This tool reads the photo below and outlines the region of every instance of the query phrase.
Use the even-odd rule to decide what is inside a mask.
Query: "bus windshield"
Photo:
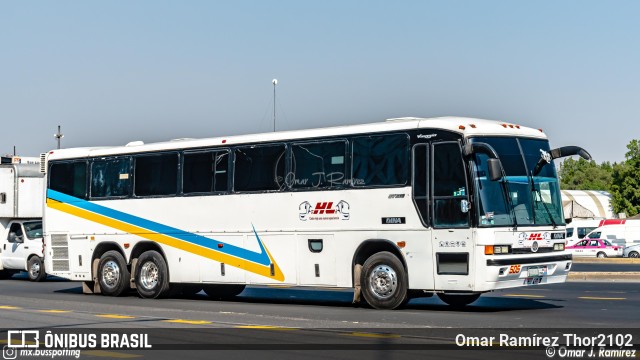
[[[532,177],[532,171],[543,153],[548,153],[550,149],[547,140],[509,137],[478,137],[470,139],[471,142],[484,142],[492,146],[498,154],[505,172],[503,179],[496,181],[488,180],[487,155],[480,153],[474,155],[474,163],[478,224],[485,227],[498,226],[544,225],[564,225],[560,190],[555,167],[552,162],[543,167],[538,174]]]

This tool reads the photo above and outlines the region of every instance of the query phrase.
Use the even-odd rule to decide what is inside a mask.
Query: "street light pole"
[[[273,79],[272,81],[273,87],[273,130],[275,133],[276,129],[276,91],[277,79]]]
[[[60,149],[61,147],[61,140],[64,136],[65,135],[61,133],[61,127],[62,126],[58,125],[58,129],[57,133],[54,134],[54,136],[57,140],[57,149]]]

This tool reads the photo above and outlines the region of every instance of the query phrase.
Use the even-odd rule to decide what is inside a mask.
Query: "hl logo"
[[[528,240],[532,241],[537,240],[543,240],[543,238],[542,233],[532,233],[531,235],[530,233]]]
[[[333,202],[318,202],[315,207],[312,213],[313,214],[335,214],[337,210],[333,209],[332,210],[333,204]]]

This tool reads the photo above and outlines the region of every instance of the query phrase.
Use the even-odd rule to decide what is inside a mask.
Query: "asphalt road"
[[[126,331],[147,332],[155,342],[165,340],[166,351],[158,352],[163,346],[156,344],[153,351],[129,351],[85,352],[83,356],[105,357],[120,357],[135,356],[176,358],[189,351],[189,358],[209,358],[212,349],[231,358],[247,358],[246,350],[267,358],[345,358],[362,357],[399,358],[422,357],[443,349],[435,347],[425,353],[421,347],[436,343],[451,346],[457,333],[489,333],[505,328],[518,331],[541,333],[555,329],[604,329],[616,333],[625,328],[636,328],[640,322],[640,288],[637,283],[596,283],[580,282],[506,290],[485,294],[475,303],[461,310],[452,309],[436,297],[411,300],[405,308],[393,311],[382,311],[351,304],[352,294],[350,290],[329,291],[325,289],[249,287],[233,301],[213,301],[201,293],[190,298],[174,298],[158,300],[141,299],[134,293],[118,298],[81,294],[80,284],[52,279],[42,283],[31,283],[21,277],[0,281],[0,329],[35,329],[52,328],[56,331]],[[446,351],[436,356],[447,358],[478,358],[478,352]],[[538,358],[544,354],[539,351],[524,352],[517,357]],[[482,357],[502,357],[504,352],[491,355],[492,350],[482,350]],[[234,341],[242,353],[233,347]],[[633,341],[638,344],[639,334]],[[505,358],[514,357],[509,352]]]
[[[640,263],[635,264],[603,263],[582,263],[574,262],[572,265],[571,271],[582,272],[640,272]]]

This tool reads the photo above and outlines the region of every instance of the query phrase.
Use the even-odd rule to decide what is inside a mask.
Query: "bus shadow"
[[[197,301],[201,302],[263,304],[286,305],[308,305],[330,307],[373,309],[365,303],[352,304],[353,292],[346,290],[321,290],[290,288],[283,289],[277,288],[247,287],[244,292],[233,298],[221,300],[209,297],[203,292],[188,296],[171,296],[166,300],[185,301]],[[496,296],[488,296],[482,297],[475,302],[465,307],[457,308],[448,305],[439,300],[437,296],[413,299],[399,310],[441,311],[452,312],[487,313],[530,310],[555,309],[565,307],[560,304],[566,300],[560,299],[546,299],[508,298]],[[82,294],[82,287],[72,287],[55,291],[57,293]],[[137,293],[133,289],[124,297],[138,297]]]

